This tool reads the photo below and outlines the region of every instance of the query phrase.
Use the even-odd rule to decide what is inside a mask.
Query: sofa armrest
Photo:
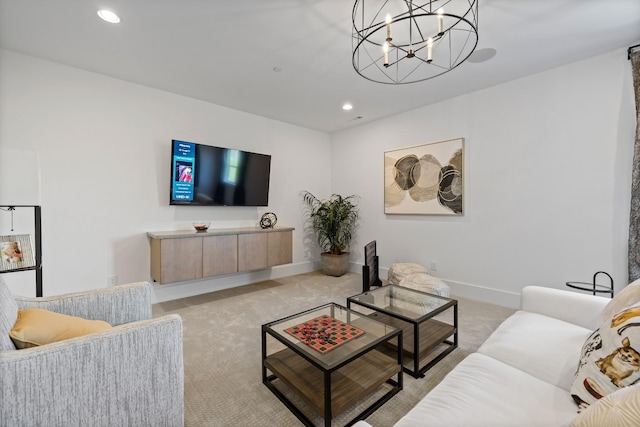
[[[29,349],[0,352],[0,411],[0,424],[15,426],[53,425],[68,426],[94,425],[182,426],[184,417],[184,382],[182,332],[182,321],[176,314],[115,327],[111,330]]]
[[[32,297],[14,296],[19,309],[34,308],[40,308],[64,314],[95,320],[103,320],[115,326],[151,318],[151,285],[146,282],[140,282],[80,292],[65,294],[55,296],[34,298]]]
[[[601,326],[598,322],[598,317],[610,299],[598,296],[577,293],[572,291],[536,286],[527,286],[522,290],[521,297],[521,309],[525,311],[541,314],[571,323],[589,329],[593,330]]]

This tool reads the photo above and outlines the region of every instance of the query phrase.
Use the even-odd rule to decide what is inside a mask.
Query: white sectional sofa
[[[578,416],[577,405],[572,398],[570,391],[580,359],[582,346],[599,325],[601,313],[610,299],[564,290],[530,286],[523,289],[521,299],[521,309],[508,318],[475,353],[467,357],[409,412],[396,423],[394,427],[435,426],[450,427],[477,427],[569,426]],[[361,421],[355,426],[366,427],[368,423]],[[637,394],[640,385],[627,388],[634,388]]]

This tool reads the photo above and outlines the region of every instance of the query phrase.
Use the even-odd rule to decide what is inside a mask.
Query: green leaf
[[[334,193],[329,199],[323,200],[319,199],[306,190],[301,193],[303,201],[308,209],[308,217],[316,234],[318,243],[322,251],[338,255],[348,250],[349,245],[353,237],[359,217],[359,211],[357,205],[360,197],[353,195],[344,197]]]

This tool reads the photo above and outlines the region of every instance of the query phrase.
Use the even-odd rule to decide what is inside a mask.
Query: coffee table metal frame
[[[370,316],[396,327],[403,328],[405,333],[405,352],[412,356],[413,369],[408,368],[403,362],[403,370],[415,378],[424,377],[425,372],[458,347],[458,309],[457,300],[394,285],[388,285],[347,298],[347,307],[351,308],[352,304],[360,305],[374,311]],[[413,295],[417,298],[426,301],[438,302],[438,307],[425,313],[410,312],[394,307],[392,303],[386,300],[392,306],[373,303],[366,301],[376,297],[393,296],[395,292],[401,292],[405,294]],[[444,330],[440,327],[439,337],[429,342],[428,347],[433,347],[437,344],[447,344],[446,348],[422,367],[420,367],[420,361],[425,352],[421,347],[421,334],[429,334],[430,321],[433,325],[444,326]],[[453,324],[448,329],[446,324],[430,319],[449,309],[453,309]],[[453,341],[449,340],[453,334]],[[425,337],[422,337],[424,346]]]
[[[346,314],[346,323],[351,324],[350,320],[360,318],[382,324],[360,313],[354,312],[344,307],[334,303],[330,303],[262,325],[262,381],[305,426],[314,426],[313,422],[281,391],[272,383],[279,379],[286,385],[291,378],[280,378],[269,367],[268,355],[267,334],[286,346],[285,351],[292,351],[318,369],[323,374],[324,410],[324,426],[328,427],[332,426],[332,374],[349,364],[386,345],[395,338],[398,344],[396,372],[384,381],[393,387],[345,425],[350,426],[361,420],[366,418],[396,394],[403,389],[402,351],[402,330],[385,324],[380,325],[385,329],[391,331],[352,352],[346,350],[346,345],[342,345],[344,356],[330,364],[324,363],[322,354],[312,349],[295,339],[286,336],[286,332],[277,331],[274,326],[293,319],[298,319],[302,322],[312,319],[316,314],[321,315],[323,311],[329,310],[329,315],[334,318],[336,310]],[[358,328],[363,329],[367,335],[366,325],[356,324]],[[340,351],[339,346],[328,353]],[[294,392],[298,392],[295,388],[290,387]],[[398,376],[394,381],[393,376]]]

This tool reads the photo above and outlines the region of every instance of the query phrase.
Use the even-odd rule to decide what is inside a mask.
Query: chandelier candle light
[[[478,0],[436,0],[415,2],[406,0],[355,0],[352,16],[353,30],[353,54],[352,59],[354,68],[362,77],[375,82],[387,84],[405,84],[427,80],[452,70],[465,61],[474,51],[478,42]]]

